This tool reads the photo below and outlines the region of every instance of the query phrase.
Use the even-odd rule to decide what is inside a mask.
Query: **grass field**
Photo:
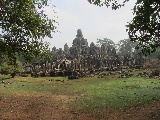
[[[67,78],[61,77],[42,77],[38,78],[24,77],[17,77],[10,79],[5,79],[4,82],[10,84],[0,84],[0,101],[4,100],[6,96],[14,96],[16,92],[17,93],[28,94],[46,94],[50,96],[50,95],[69,96],[69,98],[73,98],[74,96],[74,100],[61,99],[61,101],[57,101],[60,103],[58,104],[67,105],[73,107],[76,109],[83,111],[87,113],[94,113],[98,114],[98,112],[102,110],[107,109],[114,111],[124,111],[134,107],[139,108],[147,104],[152,104],[160,100],[160,80],[158,79],[144,78],[134,76],[129,78],[118,78],[114,76],[108,76],[110,77],[100,78],[85,78],[73,80],[68,80]],[[52,102],[51,99],[50,102]]]

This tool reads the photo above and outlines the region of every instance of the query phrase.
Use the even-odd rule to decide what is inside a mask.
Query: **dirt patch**
[[[58,94],[54,94],[56,95],[47,93],[33,92],[28,93],[30,92],[14,92],[14,95],[18,97],[18,96],[31,97],[41,98],[48,99],[55,101],[61,101],[67,103],[72,102],[79,99],[79,96],[64,95]]]
[[[97,118],[99,118],[101,120],[160,120],[160,101],[157,101],[157,102],[147,105],[146,105],[139,107],[135,107],[128,109],[124,111],[114,111],[102,110]]]
[[[85,111],[80,111],[70,106],[64,101],[69,101],[69,102],[73,101],[78,100],[78,97],[74,96],[58,95],[53,95],[45,93],[41,93],[33,92],[35,93],[21,92],[16,92],[13,96],[9,96],[1,94],[0,95],[0,120],[160,120],[160,101],[149,105],[147,105],[140,107],[131,108],[125,111],[119,111],[101,110],[99,114],[95,115],[87,113],[83,112]]]
[[[76,97],[61,95],[53,95],[49,96],[49,94],[45,94],[41,93],[40,94],[34,93],[27,93],[17,92],[12,96],[0,95],[1,96],[0,105],[0,119],[3,120],[83,120],[81,119],[88,120],[95,120],[95,118],[88,114],[86,114],[76,110],[77,109],[73,108],[66,104],[63,104],[63,102],[67,101],[67,100],[71,102],[71,101],[76,100]],[[58,101],[63,101],[61,102]]]

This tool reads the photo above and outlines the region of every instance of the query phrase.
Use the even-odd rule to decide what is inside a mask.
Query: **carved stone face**
[[[94,47],[96,45],[92,42],[91,41],[90,47]]]
[[[79,29],[78,28],[76,37],[78,38],[82,38],[83,36],[81,29]]]

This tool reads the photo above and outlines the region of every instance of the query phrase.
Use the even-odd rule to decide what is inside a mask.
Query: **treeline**
[[[160,47],[157,48],[156,52],[149,54],[151,55],[145,56],[140,54],[140,49],[137,50],[136,47],[137,43],[135,42],[130,41],[130,39],[128,39],[120,40],[116,45],[112,40],[105,38],[103,39],[97,39],[97,41],[96,45],[99,46],[100,46],[104,45],[106,48],[111,48],[109,49],[115,48],[116,52],[117,55],[122,59],[126,56],[132,57],[136,59],[143,56],[146,59],[153,59],[160,60]],[[6,58],[8,57],[2,57],[4,58],[0,59],[0,73],[3,74],[10,74],[14,73],[23,72],[24,70],[23,66],[27,64],[40,63],[40,62],[48,60],[52,58],[52,51],[48,50],[46,50],[42,52],[43,53],[34,58],[29,62],[22,56],[18,55],[17,54],[16,59],[17,59],[16,64],[14,64],[10,63],[10,59]]]

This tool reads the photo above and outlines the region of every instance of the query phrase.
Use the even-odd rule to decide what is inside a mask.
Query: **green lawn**
[[[74,80],[67,80],[66,78],[60,77],[43,77],[39,78],[23,77],[17,77],[15,78],[3,80],[6,82],[10,82],[12,84],[0,84],[0,89],[1,93],[8,95],[13,95],[15,91],[35,92],[39,92],[41,93],[46,92],[49,94],[73,95],[79,96],[78,100],[75,101],[68,104],[80,109],[85,110],[89,111],[87,110],[97,111],[101,109],[124,110],[130,107],[137,107],[160,100],[160,80],[158,79],[143,78],[139,77],[123,78],[110,77],[100,78],[86,78]]]
[[[156,101],[160,99],[160,80],[151,79],[135,78],[128,78],[126,79],[116,79],[108,81],[106,80],[101,80],[98,82],[93,83],[85,84],[81,86],[81,89],[83,89],[83,93],[85,93],[87,97],[83,97],[80,101],[79,100],[76,104],[78,107],[90,109],[90,110],[97,109],[103,109],[107,108],[115,110],[123,110],[130,107],[135,106],[140,106],[145,104],[146,103],[150,103]]]

